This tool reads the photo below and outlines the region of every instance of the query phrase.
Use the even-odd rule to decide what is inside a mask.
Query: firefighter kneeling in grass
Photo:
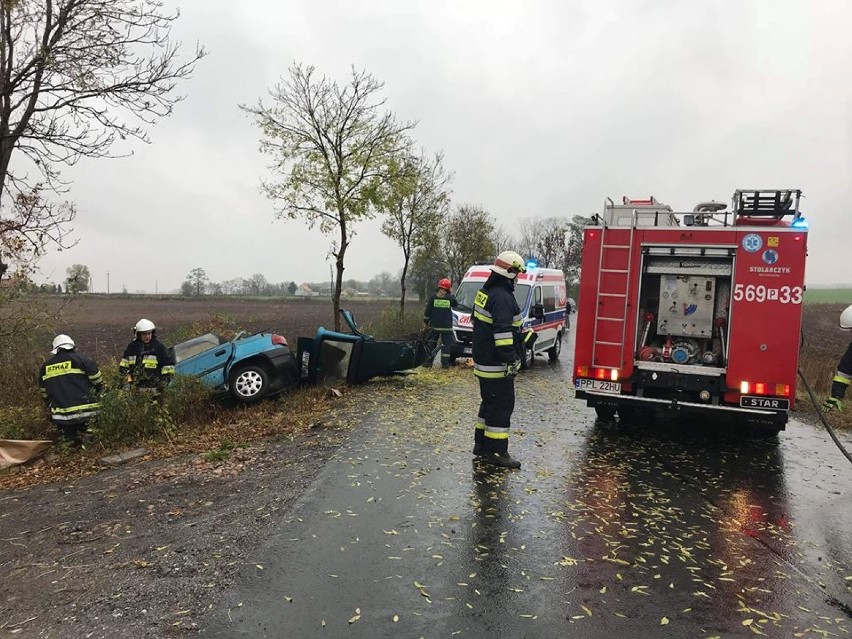
[[[88,421],[97,414],[100,408],[98,397],[102,388],[102,375],[97,366],[91,359],[77,352],[75,342],[67,335],[62,334],[53,339],[51,356],[41,367],[39,377],[39,389],[50,412],[52,422],[62,433],[65,439],[75,444],[81,444],[81,434],[87,430]]]
[[[522,321],[522,315],[514,296],[516,274],[526,272],[524,259],[515,251],[506,251],[498,255],[492,268],[492,272],[475,298],[473,312],[473,349],[474,373],[479,380],[481,400],[475,431],[474,455],[482,461],[497,467],[520,468],[520,462],[510,456],[508,450],[510,423],[515,401],[514,378],[520,367],[516,346],[516,341]]]
[[[457,306],[456,298],[451,293],[452,286],[449,278],[443,278],[438,283],[436,293],[430,297],[425,308],[423,320],[425,325],[430,328],[429,344],[436,344],[432,349],[440,347],[441,351],[441,365],[443,369],[450,366],[451,353],[455,340],[453,332],[453,323],[452,308]],[[426,364],[431,366],[431,360]]]
[[[831,395],[822,403],[822,412],[826,413],[834,409],[841,411],[843,407],[841,403],[852,380],[852,343],[851,341],[845,353],[839,362],[837,371],[832,380]],[[852,330],[852,306],[848,306],[841,314],[839,324],[841,329],[847,331]]]

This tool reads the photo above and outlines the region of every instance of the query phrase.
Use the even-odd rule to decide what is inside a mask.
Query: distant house
[[[294,294],[295,296],[304,297],[312,297],[320,295],[318,292],[314,291],[306,284],[301,284],[296,290]]]

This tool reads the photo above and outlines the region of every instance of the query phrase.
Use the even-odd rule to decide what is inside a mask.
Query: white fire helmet
[[[70,336],[64,334],[60,334],[55,337],[52,343],[52,349],[50,353],[55,354],[61,349],[68,350],[72,350],[75,348],[75,344],[73,340]]]
[[[491,270],[509,279],[515,279],[518,273],[522,273],[526,272],[525,262],[521,255],[514,251],[504,251],[497,256]]]
[[[845,309],[841,313],[839,321],[839,325],[842,330],[852,330],[852,304]]]
[[[134,327],[134,334],[142,333],[150,331],[154,331],[156,328],[153,322],[147,319],[140,319]]]

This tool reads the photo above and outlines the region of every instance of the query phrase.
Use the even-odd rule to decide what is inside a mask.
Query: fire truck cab
[[[654,199],[606,201],[603,212],[585,229],[573,377],[576,397],[584,400],[602,417],[634,422],[660,409],[728,416],[757,425],[760,431],[773,434],[784,428],[795,399],[807,246],[807,223],[799,210],[800,190],[791,189],[735,191],[731,207],[716,201],[699,203],[692,211],[680,213]]]

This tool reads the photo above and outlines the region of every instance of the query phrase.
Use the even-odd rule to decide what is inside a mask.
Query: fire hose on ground
[[[848,460],[852,463],[852,457],[840,441],[835,432],[824,415],[819,409],[819,404],[811,388],[801,370],[799,368],[798,374],[822,423],[836,445]]]

